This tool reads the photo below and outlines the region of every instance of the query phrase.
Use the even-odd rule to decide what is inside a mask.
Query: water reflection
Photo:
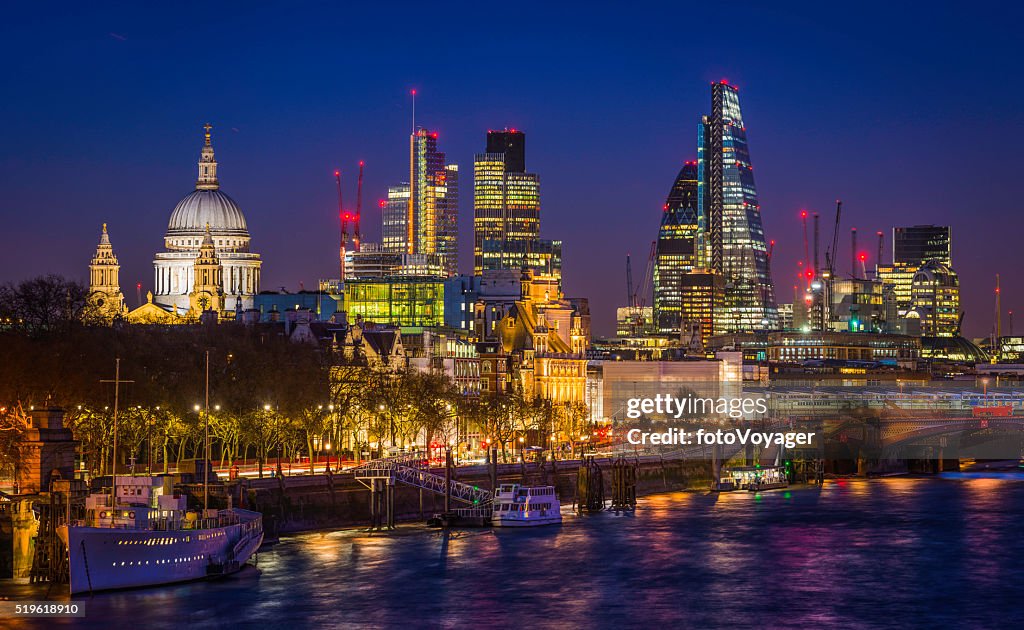
[[[927,478],[830,482],[822,489],[714,495],[683,493],[644,498],[636,514],[567,515],[562,527],[515,530],[472,530],[454,535],[404,525],[392,536],[353,531],[310,534],[287,538],[259,555],[259,567],[221,581],[99,595],[83,599],[89,616],[75,627],[108,627],[111,619],[130,620],[150,628],[270,627],[301,618],[294,626],[353,627],[404,626],[414,627],[517,626],[527,627],[702,626],[805,627],[815,625],[871,628],[958,624],[974,628],[1020,624],[1024,615],[1016,600],[1024,579],[1024,542],[1017,531],[1024,515],[1024,483],[1003,479],[939,480]]]

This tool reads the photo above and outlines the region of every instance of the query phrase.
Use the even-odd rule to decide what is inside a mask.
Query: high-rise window
[[[712,113],[702,121],[698,153],[698,192],[700,213],[698,241],[701,264],[720,274],[726,283],[723,307],[716,314],[716,328],[724,332],[739,332],[760,329],[775,329],[779,324],[754,176],[736,88],[723,81],[712,84]]]

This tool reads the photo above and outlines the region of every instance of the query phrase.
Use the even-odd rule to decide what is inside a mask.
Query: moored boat
[[[205,514],[186,511],[186,498],[173,492],[172,478],[164,476],[118,476],[116,480],[117,500],[113,502],[109,493],[93,494],[86,498],[86,519],[59,527],[58,534],[68,547],[71,594],[103,590],[160,585],[228,574],[238,570],[255,554],[263,539],[262,514],[242,509],[207,510]]]
[[[758,491],[777,489],[788,487],[789,483],[783,466],[741,466],[729,468],[723,471],[718,489]]]
[[[558,524],[562,522],[560,503],[553,486],[544,486],[530,487],[517,484],[501,484],[493,500],[492,525],[504,527],[520,527]]]

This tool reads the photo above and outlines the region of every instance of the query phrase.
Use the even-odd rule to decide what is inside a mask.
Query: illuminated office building
[[[488,131],[486,153],[476,155],[474,161],[474,275],[481,275],[486,270],[530,268],[542,273],[561,273],[561,242],[540,241],[540,205],[539,176],[525,171],[525,135],[521,130]]]
[[[904,318],[912,307],[912,287],[916,273],[931,259],[947,266],[951,266],[951,235],[949,226],[920,225],[908,227],[897,227],[893,229],[893,263],[876,267],[876,275],[885,287],[890,288],[895,302],[897,317]]]
[[[345,277],[350,279],[365,278],[382,278],[394,275],[398,272],[404,255],[398,253],[383,251],[379,244],[365,242],[360,245],[360,251],[347,250],[345,254]]]
[[[398,254],[409,254],[410,248],[409,227],[408,227],[410,191],[408,182],[396,186],[389,187],[387,198],[382,205],[382,241],[381,248],[383,252]]]
[[[704,271],[693,271],[679,276],[680,288],[680,320],[682,329],[688,329],[692,325],[699,324],[702,338],[706,340],[713,335],[725,334],[726,330],[723,323],[722,309],[726,299],[726,289],[724,280],[720,274]]]
[[[427,327],[444,325],[444,280],[439,278],[410,277],[406,278],[393,277],[378,279],[353,279],[346,282],[344,304],[349,320],[354,322],[358,318],[374,323],[395,325],[403,327]]]
[[[907,318],[919,318],[922,335],[928,337],[949,337],[959,335],[960,312],[958,275],[951,267],[937,260],[931,260],[922,265],[914,275],[911,288],[911,308],[907,314]]]
[[[828,312],[831,330],[843,332],[883,332],[885,327],[885,312],[882,282],[872,280],[847,278],[843,279],[838,278],[832,281],[829,293],[830,301]]]
[[[698,158],[698,206],[701,210],[699,242],[700,266],[709,268],[722,275],[725,283],[724,307],[717,312],[716,326],[727,332],[778,328],[778,319],[759,205],[743,120],[740,110],[737,88],[722,81],[712,84],[712,113],[703,119],[699,141]]]
[[[698,171],[696,162],[685,162],[670,191],[663,209],[657,242],[653,276],[654,292],[654,325],[657,332],[662,334],[679,335],[681,331],[682,276],[694,270],[697,265],[696,256],[696,242],[698,227]]]
[[[949,226],[923,225],[905,227],[894,227],[893,232],[893,262],[920,267],[930,260],[936,260],[946,265],[951,265],[951,231]]]
[[[404,241],[397,240],[394,228],[398,223],[392,215],[393,227],[384,237],[384,244],[388,251],[394,251],[396,246],[404,244],[406,251],[400,253],[435,256],[444,274],[449,276],[457,274],[457,247],[458,165],[446,164],[445,154],[437,150],[438,133],[419,128],[410,137],[410,179]],[[394,189],[396,202],[401,196],[401,186]],[[389,200],[386,205],[391,203],[392,194],[389,189]]]

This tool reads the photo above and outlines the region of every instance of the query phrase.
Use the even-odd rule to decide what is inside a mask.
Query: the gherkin
[[[654,325],[657,332],[676,336],[681,332],[682,276],[693,270],[697,264],[698,202],[698,170],[696,161],[689,161],[684,163],[669,192],[662,214],[657,244],[654,271]]]

